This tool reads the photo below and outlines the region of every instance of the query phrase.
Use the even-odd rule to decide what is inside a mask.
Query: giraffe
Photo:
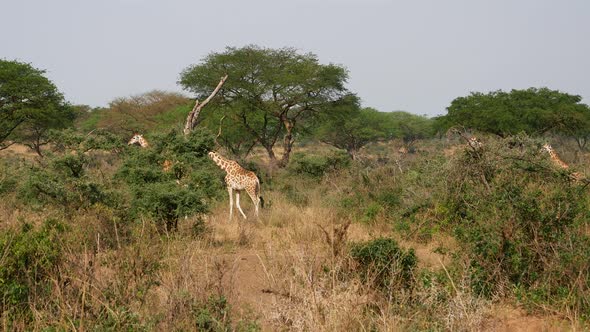
[[[134,133],[133,137],[128,141],[128,145],[130,145],[139,144],[142,148],[146,148],[149,147],[149,143],[147,141],[143,136],[143,135],[138,133]]]
[[[259,204],[262,202],[262,197],[260,197],[260,184],[259,180],[254,172],[247,170],[242,167],[235,161],[224,158],[218,152],[209,152],[208,155],[220,168],[226,172],[225,180],[229,194],[230,210],[229,219],[232,220],[233,214],[233,191],[236,190],[236,204],[239,211],[246,220],[247,218],[240,206],[240,192],[244,189],[251,199],[255,207],[255,214],[258,219]]]
[[[542,151],[544,151],[548,153],[552,162],[557,166],[562,169],[567,170],[569,169],[569,165],[560,159],[559,157],[550,144],[547,143],[542,146]],[[584,177],[581,173],[577,172],[574,172],[570,174],[570,178],[577,182],[581,181],[585,178]]]
[[[134,133],[133,137],[128,141],[128,145],[132,145],[137,144],[141,146],[143,148],[148,148],[149,144],[147,140],[143,137],[143,135],[138,133]],[[162,164],[162,168],[164,172],[168,172],[172,169],[173,163],[169,160],[165,160]]]

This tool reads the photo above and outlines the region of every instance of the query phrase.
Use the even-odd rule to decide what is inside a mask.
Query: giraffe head
[[[221,162],[223,159],[217,152],[211,151],[209,152],[208,153],[208,157],[214,161],[217,165],[221,167]]]
[[[133,137],[128,141],[128,145],[138,144],[139,145],[142,147],[147,147],[148,145],[147,141],[145,139],[142,135],[138,133],[134,133]]]
[[[209,152],[208,153],[209,158],[210,158],[215,161],[215,160],[219,158],[219,154],[217,152],[211,151]]]
[[[483,144],[476,138],[478,137],[472,136],[473,137],[469,138],[468,143],[473,149],[478,149],[482,148]]]

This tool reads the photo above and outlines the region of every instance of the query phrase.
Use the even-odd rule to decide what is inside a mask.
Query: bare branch
[[[9,141],[6,145],[4,142],[0,143],[0,150],[2,150],[6,149],[16,143],[17,142],[11,141]]]
[[[196,125],[198,117],[202,108],[214,97],[221,88],[225,81],[228,77],[227,73],[224,77],[222,77],[216,88],[213,91],[200,105],[198,99],[195,103],[195,105],[190,113],[188,114],[184,129],[184,134],[187,135],[193,130]]]
[[[223,115],[221,119],[220,118],[219,127],[218,133],[214,140],[214,141],[216,145],[220,145],[217,140],[221,135],[222,133],[222,123],[226,116],[227,115]]]

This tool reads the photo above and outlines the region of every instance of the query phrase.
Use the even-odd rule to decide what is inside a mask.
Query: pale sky
[[[384,111],[403,110],[414,113],[431,115],[442,114],[453,99],[473,91],[485,92],[543,86],[583,96],[585,104],[590,102],[590,0],[431,0],[397,1],[375,0],[224,0],[217,1],[177,0],[0,0],[0,58],[29,62],[38,68],[48,70],[48,76],[72,103],[105,106],[113,99],[154,90],[182,91],[176,82],[182,69],[198,62],[208,53],[222,51],[227,46],[257,45],[270,48],[290,47],[317,54],[322,63],[343,64],[350,72],[349,89],[361,97],[363,104]]]

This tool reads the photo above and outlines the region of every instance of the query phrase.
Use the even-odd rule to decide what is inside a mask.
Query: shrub
[[[13,191],[17,184],[18,180],[19,170],[15,170],[16,167],[3,160],[0,160],[0,195],[2,195]]]
[[[89,158],[82,154],[78,154],[72,155],[68,154],[66,155],[49,158],[47,167],[43,167],[33,166],[29,168],[27,178],[22,185],[19,191],[19,198],[27,204],[38,204],[43,205],[52,204],[57,205],[64,209],[67,213],[73,213],[78,209],[88,207],[94,204],[101,203],[108,206],[118,206],[120,203],[120,198],[114,191],[108,190],[101,184],[94,181],[86,174],[86,166]]]
[[[133,206],[136,211],[140,213],[144,213],[149,215],[159,222],[164,222],[167,230],[171,230],[172,228],[176,228],[177,221],[180,217],[196,213],[205,213],[207,210],[207,206],[202,200],[205,195],[196,189],[182,187],[173,182],[164,182],[162,183],[149,183],[140,187],[134,187],[134,199]]]
[[[417,259],[413,249],[405,250],[401,249],[395,240],[390,238],[379,238],[374,240],[363,243],[354,244],[351,249],[351,257],[357,262],[359,271],[364,280],[373,283],[373,285],[389,293],[402,288],[406,288],[412,284],[414,279],[413,273],[417,263]]]
[[[323,156],[308,155],[301,153],[294,153],[289,166],[290,170],[295,173],[317,178],[321,177],[327,173],[336,170],[345,168],[350,165],[350,159],[347,154],[341,151],[335,151]]]
[[[211,296],[206,302],[198,304],[193,307],[193,311],[195,319],[195,324],[196,330],[201,331],[221,332],[222,331],[260,331],[261,329],[256,321],[247,320],[239,322],[233,326],[231,316],[231,307],[224,296]]]
[[[546,155],[539,153],[540,143],[526,137],[513,137],[505,140],[486,142],[485,148],[478,152],[468,151],[453,163],[449,172],[445,214],[470,261],[472,273],[472,285],[476,293],[489,296],[507,286],[512,285],[533,302],[541,301],[555,304],[589,314],[590,310],[586,286],[578,281],[590,279],[590,253],[587,249],[589,238],[585,230],[588,218],[587,196],[559,170],[550,164]]]
[[[293,204],[300,207],[305,206],[310,202],[307,196],[290,183],[288,183],[279,187],[280,191],[284,194],[288,201]]]
[[[134,215],[143,214],[151,216],[155,221],[169,230],[176,227],[177,222],[180,217],[188,215],[205,213],[208,208],[208,200],[218,195],[221,191],[221,182],[216,181],[217,169],[207,156],[207,152],[213,147],[213,140],[211,135],[199,132],[191,134],[188,139],[176,132],[172,131],[166,134],[155,136],[152,140],[152,147],[145,149],[133,147],[129,149],[124,161],[117,174],[117,178],[124,180],[130,188],[132,194],[131,211]],[[173,166],[171,172],[165,172],[162,167],[164,160],[172,161]]]
[[[48,219],[40,229],[36,230],[28,223],[23,224],[20,230],[0,233],[0,249],[2,253],[0,268],[0,293],[2,297],[0,304],[0,313],[11,315],[21,315],[30,313],[29,303],[34,302],[33,297],[41,298],[48,295],[52,284],[49,280],[62,259],[62,247],[60,243],[61,234],[65,232],[65,226],[56,220]]]
[[[54,145],[54,150],[62,152],[68,150],[82,152],[86,152],[92,150],[115,151],[119,151],[124,148],[125,144],[121,138],[108,131],[97,129],[99,130],[93,130],[88,134],[84,134],[77,132],[73,129],[65,129],[63,130],[52,130],[49,135]]]

